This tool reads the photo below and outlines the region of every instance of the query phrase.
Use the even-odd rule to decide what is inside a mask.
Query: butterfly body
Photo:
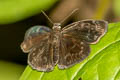
[[[60,44],[61,32],[61,24],[59,23],[54,23],[53,26],[53,33],[52,31],[53,39],[52,43],[53,45],[53,51],[54,57],[53,55],[53,60],[55,64],[56,65],[59,59],[59,48]]]
[[[40,26],[31,28],[26,32],[24,40],[21,45],[21,50],[22,48],[23,52],[28,53],[29,51],[28,58],[28,63],[32,68],[37,70],[40,71],[51,71],[53,70],[55,65],[58,65],[59,69],[63,69],[68,68],[80,62],[86,58],[89,54],[91,50],[90,49],[89,44],[94,44],[98,42],[100,38],[104,35],[107,30],[107,22],[103,20],[85,20],[76,22],[70,24],[63,28],[62,29],[60,23],[54,23],[54,24],[51,30],[47,27],[42,27]]]

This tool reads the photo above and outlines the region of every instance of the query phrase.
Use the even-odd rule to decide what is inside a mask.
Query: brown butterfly
[[[61,29],[61,24],[59,23],[54,23],[54,24],[51,30],[50,28],[43,26],[35,26],[31,28],[26,32],[24,40],[21,45],[23,52],[28,53],[28,63],[32,68],[37,70],[38,71],[52,71],[57,63],[59,69],[63,69],[68,68],[75,64],[80,62],[86,58],[89,54],[90,53],[90,49],[89,44],[94,44],[98,42],[101,37],[105,34],[107,30],[108,22],[103,20],[81,20],[83,21],[78,21],[68,25]]]

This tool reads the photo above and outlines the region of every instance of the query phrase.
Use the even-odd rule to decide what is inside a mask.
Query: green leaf
[[[18,80],[19,79],[21,75],[24,70],[25,66],[17,64],[11,62],[1,61],[0,59],[0,80]]]
[[[0,24],[5,24],[12,23],[18,21],[19,21],[26,18],[34,15],[41,12],[41,10],[45,10],[51,7],[57,0],[0,0]]]
[[[98,43],[94,45],[90,45],[91,47],[91,52],[89,56],[85,60],[78,64],[68,69],[63,70],[59,70],[56,65],[55,69],[51,72],[38,72],[35,70],[33,70],[28,66],[22,75],[20,79],[21,80],[79,80],[77,79],[82,78],[82,80],[120,80],[120,23],[111,23],[113,24],[109,24],[108,32],[105,35]]]

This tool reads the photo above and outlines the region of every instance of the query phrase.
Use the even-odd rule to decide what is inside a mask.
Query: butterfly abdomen
[[[56,65],[59,59],[59,50],[60,42],[60,38],[61,34],[60,31],[53,31],[53,52],[54,56],[53,54],[53,60]]]

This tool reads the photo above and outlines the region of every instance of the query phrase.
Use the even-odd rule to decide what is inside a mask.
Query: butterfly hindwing
[[[41,43],[33,48],[32,50],[28,55],[28,63],[32,68],[37,70],[40,71],[49,71],[53,70],[55,64],[53,60],[53,50],[52,39],[49,34],[48,38],[45,39],[41,41]]]
[[[64,34],[63,35],[62,39],[61,37],[60,50],[59,59],[58,66],[61,70],[62,69],[70,67],[75,64],[78,63],[84,59],[89,55],[90,49],[89,45],[86,43],[80,40],[77,40],[71,36]]]

